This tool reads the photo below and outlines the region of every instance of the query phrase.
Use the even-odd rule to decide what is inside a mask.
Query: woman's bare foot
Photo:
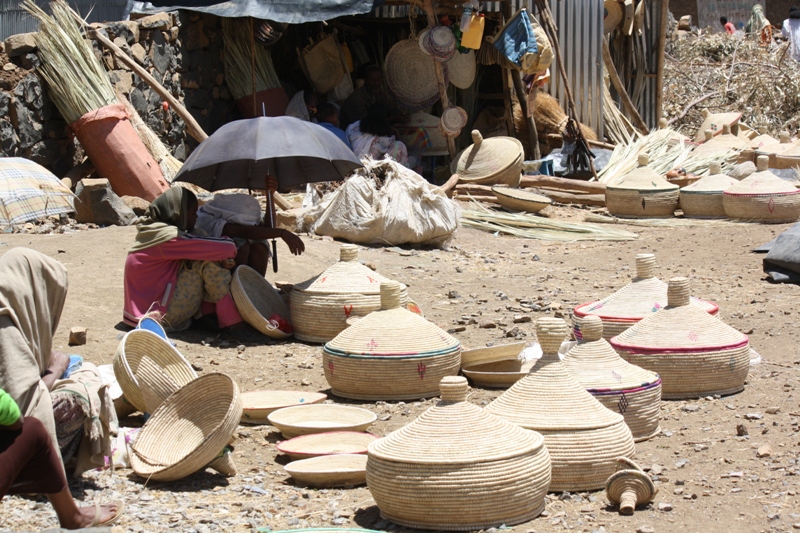
[[[97,506],[89,506],[79,507],[75,523],[68,525],[61,524],[67,529],[72,529],[87,528],[96,525],[100,525],[112,519],[117,514],[117,505],[113,503]],[[97,521],[95,519],[98,508],[100,513]]]

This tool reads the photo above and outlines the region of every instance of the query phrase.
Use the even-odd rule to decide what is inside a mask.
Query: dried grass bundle
[[[239,99],[254,93],[253,86],[253,65],[251,51],[255,51],[255,92],[281,87],[280,81],[275,71],[270,50],[253,42],[251,23],[251,18],[222,18],[222,26],[225,51],[224,57],[225,75],[228,86],[235,99]]]

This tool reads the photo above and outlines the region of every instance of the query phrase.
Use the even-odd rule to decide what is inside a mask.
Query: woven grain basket
[[[679,187],[669,182],[647,166],[649,162],[648,154],[639,154],[639,166],[627,174],[617,183],[606,188],[606,205],[610,214],[621,217],[640,218],[665,218],[672,217],[679,201]]]
[[[710,175],[704,177],[692,184],[682,188],[680,192],[680,207],[687,218],[726,218],[723,202],[723,192],[739,182],[735,179],[721,173],[721,166],[717,161],[710,164]]]
[[[293,460],[298,460],[326,455],[347,454],[366,454],[368,445],[379,437],[365,432],[343,431],[333,431],[300,436],[277,443],[276,447],[279,451],[287,455]]]
[[[235,270],[231,284],[231,293],[238,310],[246,322],[265,335],[277,340],[285,339],[293,335],[281,330],[270,322],[269,318],[275,313],[288,321],[290,315],[289,308],[275,288],[259,273],[246,265],[242,265]]]
[[[418,399],[434,396],[439,392],[439,381],[445,376],[458,374],[461,349],[459,341],[428,320],[400,306],[400,284],[393,281],[381,283],[381,310],[364,317],[324,346],[323,353],[323,367],[326,379],[335,395],[346,398],[365,400],[395,400]]]
[[[550,490],[554,492],[567,491],[574,492],[600,489],[615,470],[617,457],[633,457],[634,443],[632,435],[622,416],[606,408],[572,377],[559,359],[558,351],[567,331],[566,323],[562,319],[542,318],[536,322],[537,337],[544,353],[528,374],[488,405],[487,411],[524,428],[542,433],[552,461],[552,479]]]
[[[645,317],[660,310],[667,305],[667,284],[661,280],[655,277],[655,256],[651,254],[637,254],[636,259],[636,267],[637,275],[633,281],[614,293],[603,299],[578,305],[573,309],[573,319],[580,318],[590,314],[599,316],[603,322],[603,337],[608,340],[624,331]],[[697,306],[712,315],[716,315],[720,309],[716,304],[692,297],[691,301],[693,305]]]
[[[484,139],[478,129],[471,132],[473,144],[458,153],[451,163],[451,173],[459,174],[460,180],[466,183],[491,185],[496,184],[504,184],[510,187],[518,187],[521,175],[524,155],[523,147],[520,141],[512,137],[493,137]]]
[[[317,276],[295,286],[291,293],[290,314],[296,338],[305,342],[324,343],[331,340],[349,325],[347,319],[353,317],[362,317],[380,309],[380,284],[388,279],[358,262],[358,247],[351,244],[342,244],[340,251],[340,260]],[[408,305],[408,296],[406,286],[401,284],[401,305]]]
[[[210,373],[202,376],[184,386],[173,394],[155,411],[142,428],[131,448],[130,458],[133,469],[138,475],[147,479],[166,481],[181,479],[207,466],[229,475],[235,474],[235,468],[230,461],[229,454],[220,455],[220,451],[228,444],[241,418],[242,402],[236,383],[227,375],[219,373]]]
[[[736,393],[742,391],[749,370],[750,352],[748,337],[694,306],[689,305],[689,281],[685,278],[673,278],[669,284],[668,307],[648,317],[610,341],[611,345],[626,361],[659,374],[662,380],[662,399],[688,399],[718,394],[723,395]]]
[[[243,413],[241,422],[249,424],[269,424],[268,415],[274,411],[283,408],[298,405],[307,405],[319,403],[328,398],[325,393],[313,392],[268,390],[257,390],[243,393]]]
[[[294,478],[296,482],[302,485],[319,488],[345,487],[360,485],[366,483],[366,471],[367,459],[366,455],[350,454],[340,454],[338,455],[327,455],[314,457],[291,462],[285,466],[285,471]]]
[[[167,341],[150,331],[137,329],[129,332],[121,340],[113,360],[114,372],[126,400],[140,412],[148,412],[148,399],[151,404],[158,403],[180,387],[197,378],[197,374],[186,359]]]
[[[765,223],[781,223],[792,222],[800,219],[800,191],[791,184],[778,177],[768,170],[769,162],[767,156],[758,156],[757,171],[724,192],[723,203],[726,214],[729,218]]]
[[[441,382],[441,400],[408,425],[368,445],[367,479],[368,487],[384,518],[407,527],[444,530],[476,530],[525,522],[539,515],[545,507],[544,499],[550,483],[550,459],[542,436],[509,423],[466,401],[468,387],[465,377],[444,377]]]
[[[491,189],[500,205],[512,211],[538,212],[552,204],[549,198],[532,192],[521,189],[514,189],[506,187],[495,186]]]
[[[280,430],[286,439],[304,435],[334,431],[365,431],[377,419],[377,415],[369,410],[351,406],[331,404],[314,404],[289,407],[277,410],[268,415],[268,419],[271,424]]]
[[[598,316],[590,315],[574,322],[573,331],[578,343],[564,356],[563,363],[572,376],[578,381],[605,407],[622,415],[632,434],[635,442],[646,440],[659,433],[660,404],[661,396],[661,379],[657,374],[629,364],[619,356],[602,336],[603,323]]]

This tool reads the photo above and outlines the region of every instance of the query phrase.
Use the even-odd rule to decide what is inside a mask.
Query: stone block
[[[131,33],[131,40],[129,40],[129,44],[138,43],[140,38],[140,31],[138,22],[129,20],[127,21],[123,21],[120,23],[125,25]]]
[[[143,216],[150,205],[150,202],[138,197],[134,196],[123,196],[122,199],[125,204],[138,216]]]
[[[276,213],[276,226],[279,228],[285,229],[292,232],[296,232],[299,230],[302,220],[302,216],[303,208],[294,208],[284,211],[279,209]]]
[[[76,187],[75,218],[79,223],[94,223],[100,225],[116,225],[120,226],[129,225],[136,217],[135,213],[126,205],[122,199],[113,192],[107,179],[91,179],[87,178],[80,181]]]
[[[22,100],[16,98],[10,107],[12,123],[17,131],[19,140],[20,148],[25,149],[39,142],[43,137],[43,125],[37,120],[33,111],[26,106]]]
[[[8,117],[9,112],[10,95],[4,91],[0,91],[0,117]]]
[[[170,14],[162,12],[139,19],[138,22],[140,28],[149,30],[158,29],[165,30],[172,26],[172,19]]]
[[[32,70],[37,68],[40,66],[41,62],[37,54],[35,53],[28,53],[22,55],[20,59],[20,63],[23,68],[27,70]]]
[[[69,332],[69,336],[68,345],[73,346],[81,345],[85,345],[87,341],[87,334],[88,328],[78,326],[70,328]]]
[[[12,35],[5,40],[5,48],[6,54],[10,57],[16,57],[29,52],[34,51],[37,47],[35,39],[35,33],[24,33],[22,34]]]
[[[9,121],[0,119],[0,154],[1,154],[7,157],[12,157],[16,155],[19,140],[17,134],[12,125]],[[8,116],[6,115],[0,115],[1,116]]]
[[[47,168],[51,168],[54,161],[60,157],[61,153],[61,148],[58,142],[53,139],[45,139],[29,147],[25,151],[25,157]]]
[[[133,76],[131,72],[120,70],[109,72],[109,78],[115,89],[123,94],[128,94],[131,92],[133,83]]]
[[[691,15],[686,15],[681,17],[678,23],[678,30],[687,31],[691,31],[691,26],[692,20]]]
[[[145,60],[147,53],[145,49],[142,45],[137,42],[131,46],[131,55],[139,64],[143,65],[145,64]]]
[[[116,37],[113,41],[114,44],[124,52],[127,54],[130,54],[130,48],[127,41],[124,37],[120,36],[121,37]]]

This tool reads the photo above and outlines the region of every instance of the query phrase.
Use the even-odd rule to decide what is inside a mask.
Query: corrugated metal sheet
[[[658,86],[657,82],[658,58],[662,2],[667,0],[647,0],[646,5],[646,27],[644,35],[639,38],[643,41],[645,61],[644,68],[644,86],[641,94],[635,103],[643,120],[651,128],[656,128],[658,122],[657,95]]]
[[[0,40],[4,40],[9,36],[17,34],[38,31],[38,22],[21,8],[21,0],[0,0]],[[126,19],[126,8],[129,0],[69,0],[69,5],[79,13],[86,17],[88,22],[120,21]],[[49,12],[49,0],[35,0],[36,4]]]

